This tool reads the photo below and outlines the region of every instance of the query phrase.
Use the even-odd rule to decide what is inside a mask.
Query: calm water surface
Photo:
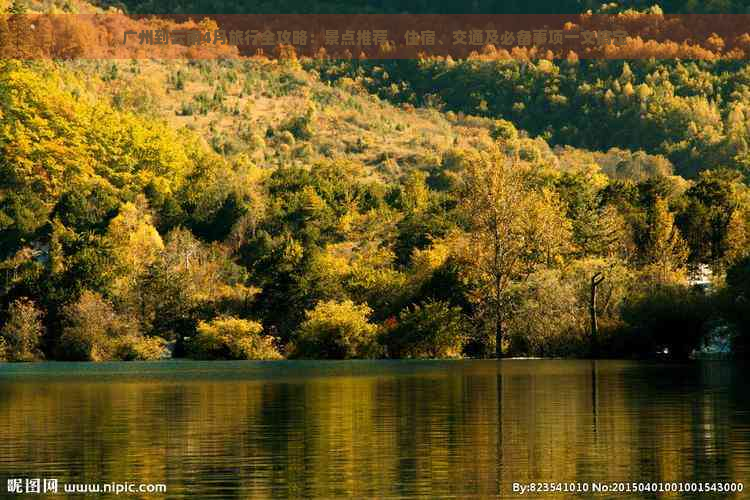
[[[744,481],[750,498],[750,366],[730,363],[667,364],[609,361],[506,360],[502,361],[260,362],[53,363],[0,365],[0,496],[5,494],[6,477],[44,477],[79,483],[131,482],[168,484],[168,498],[365,497],[481,498],[494,497],[512,498],[511,483],[539,481]],[[629,498],[657,498],[640,493]],[[562,494],[542,498],[570,498]]]

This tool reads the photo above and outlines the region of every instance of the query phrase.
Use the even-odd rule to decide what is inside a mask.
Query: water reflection
[[[577,361],[465,361],[461,362],[352,362],[204,363],[200,362],[14,365],[0,367],[0,475],[11,477],[56,477],[62,482],[132,482],[167,483],[169,497],[226,498],[306,497],[478,497],[511,496],[512,482],[555,481],[742,481],[750,477],[750,405],[746,396],[747,367],[739,364],[710,363],[679,365],[627,362]]]

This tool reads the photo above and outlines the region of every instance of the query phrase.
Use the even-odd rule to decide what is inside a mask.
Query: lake
[[[522,498],[512,491],[513,483],[546,482],[750,482],[750,365],[725,362],[664,363],[619,361],[479,360],[475,361],[209,362],[179,361],[87,364],[77,363],[2,364],[0,376],[0,497],[8,478],[56,478],[61,483],[166,483],[168,498],[364,497],[369,498]],[[658,498],[659,494],[640,492],[621,495],[616,498]],[[540,498],[571,498],[570,493],[547,493]]]

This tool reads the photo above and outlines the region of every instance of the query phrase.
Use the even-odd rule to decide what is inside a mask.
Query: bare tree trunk
[[[599,271],[591,277],[590,300],[589,309],[590,313],[591,331],[591,355],[595,358],[598,354],[598,323],[596,301],[597,303],[597,288],[605,279]]]
[[[496,348],[496,358],[502,358],[503,356],[502,348],[503,334],[503,327],[502,320],[500,314],[498,314],[496,320],[495,330]]]

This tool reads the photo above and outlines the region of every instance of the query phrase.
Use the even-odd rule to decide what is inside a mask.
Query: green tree
[[[399,189],[397,199],[397,206],[404,212],[412,216],[416,215],[424,211],[427,207],[430,200],[430,191],[426,183],[427,176],[424,172],[417,170],[412,170],[407,175],[403,184]]]
[[[390,324],[384,339],[390,357],[401,358],[456,358],[461,356],[466,337],[468,324],[459,307],[451,306],[445,302],[435,301],[429,301],[413,306],[402,311],[397,320],[385,321]]]
[[[738,174],[724,171],[702,173],[699,180],[685,194],[687,205],[678,218],[678,223],[690,247],[690,262],[696,264],[710,264],[718,274],[747,252],[748,234],[748,225],[747,188],[740,183]]]
[[[166,234],[164,247],[138,278],[139,302],[133,313],[139,320],[145,333],[175,340],[181,343],[182,337],[192,333],[199,319],[214,316],[236,299],[244,303],[247,298],[240,297],[247,276],[243,268],[233,262],[227,249],[217,244],[208,245],[201,242],[187,229],[178,227]]]

